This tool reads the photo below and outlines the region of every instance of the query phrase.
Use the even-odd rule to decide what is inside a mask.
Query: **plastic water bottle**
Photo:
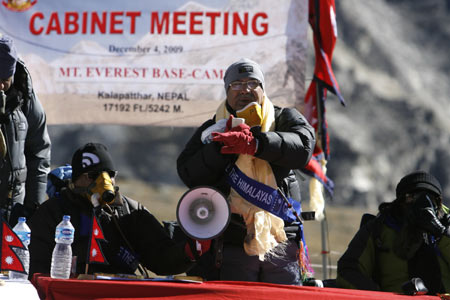
[[[13,271],[9,271],[9,279],[16,280],[28,280],[29,264],[30,259],[30,255],[28,250],[28,246],[30,243],[31,231],[26,222],[26,217],[19,217],[18,222],[13,229],[22,242],[26,249],[21,249],[17,248],[13,249],[21,261],[27,274],[22,273]]]
[[[70,215],[64,215],[62,221],[57,225],[55,233],[55,240],[56,244],[52,256],[51,267],[50,274],[52,278],[67,279],[70,277],[71,266],[72,260],[72,250],[71,245],[74,239],[74,234],[75,230],[70,221]]]

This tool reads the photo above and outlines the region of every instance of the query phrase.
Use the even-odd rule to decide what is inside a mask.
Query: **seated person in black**
[[[110,155],[104,145],[95,143],[88,143],[75,152],[72,159],[72,178],[67,187],[63,188],[56,196],[52,197],[43,203],[30,221],[30,227],[32,232],[30,248],[30,276],[34,273],[49,273],[50,269],[52,252],[55,245],[55,228],[61,222],[63,215],[70,215],[72,223],[75,229],[75,237],[72,246],[72,254],[77,257],[76,273],[80,274],[85,272],[91,226],[92,214],[95,213],[103,231],[106,241],[99,242],[108,264],[90,264],[88,273],[111,273],[134,274],[138,267],[142,270],[142,266],[159,275],[180,274],[192,267],[198,255],[191,242],[178,244],[169,238],[165,230],[155,217],[141,204],[120,194],[118,187],[114,186],[116,171]],[[204,252],[210,245],[202,242]]]

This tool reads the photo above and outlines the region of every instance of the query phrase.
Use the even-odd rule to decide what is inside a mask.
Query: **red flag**
[[[335,15],[335,4],[334,0],[309,0],[309,22],[312,28],[313,32],[315,52],[315,64],[314,77],[308,89],[305,97],[304,114],[307,119],[314,128],[319,138],[314,151],[314,156],[324,154],[327,161],[330,155],[329,146],[328,126],[325,116],[325,103],[327,96],[327,89],[337,95],[342,104],[346,104],[341,94],[331,66],[331,62],[337,35],[337,29]]]
[[[102,230],[98,222],[97,218],[94,213],[93,215],[92,226],[88,258],[88,264],[90,263],[109,264],[104,256],[104,255],[98,242],[98,241],[103,240],[105,240],[105,238]]]
[[[1,258],[0,270],[5,271],[5,270],[14,271],[26,274],[23,264],[19,258],[13,250],[13,248],[17,248],[26,249],[19,237],[14,232],[7,223],[7,222],[0,217],[1,223],[2,232],[0,233],[1,239],[1,253],[0,260]]]
[[[323,155],[318,155],[320,156],[313,156],[303,170],[306,174],[315,178],[324,186],[330,195],[331,196],[333,196],[334,188],[334,183],[331,179],[327,177],[320,164],[320,160]]]
[[[310,183],[311,206],[316,210],[316,215],[320,220],[324,207],[324,201],[322,191],[316,181],[327,189],[332,198],[335,184],[326,175],[326,170],[325,166],[330,156],[328,126],[325,114],[326,111],[325,106],[328,90],[337,95],[342,105],[345,106],[345,102],[341,94],[331,66],[332,57],[337,37],[337,31],[335,9],[335,0],[309,0],[309,22],[312,28],[313,34],[315,53],[315,66],[313,79],[305,95],[304,108],[303,112],[306,118],[314,128],[316,133],[317,138],[313,156],[306,167],[302,170],[308,175],[313,177]]]
[[[314,41],[315,53],[315,65],[314,76],[316,81],[321,81],[323,86],[337,95],[342,104],[345,105],[345,102],[341,94],[331,66],[332,57],[337,37],[337,31],[335,9],[335,0],[309,0],[309,22],[312,28]]]

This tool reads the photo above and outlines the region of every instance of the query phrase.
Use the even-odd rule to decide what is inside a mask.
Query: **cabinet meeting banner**
[[[247,1],[227,0],[174,0],[160,1],[138,0],[130,1],[108,0],[73,1],[65,0],[0,0],[0,33],[9,35],[15,42],[19,55],[30,71],[36,93],[44,106],[49,124],[91,123],[168,126],[197,126],[214,115],[216,108],[226,97],[223,81],[224,72],[230,64],[244,57],[252,59],[260,64],[265,74],[266,92],[275,105],[301,108],[305,91],[305,79],[308,21],[308,0],[251,0]]]

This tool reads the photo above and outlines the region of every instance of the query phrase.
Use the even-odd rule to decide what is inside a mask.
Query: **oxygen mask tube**
[[[111,177],[109,176],[108,172],[104,171],[99,174],[99,175],[92,184],[87,187],[88,198],[90,199],[94,207],[100,206],[108,205],[113,203],[116,195],[116,189],[113,184]]]

